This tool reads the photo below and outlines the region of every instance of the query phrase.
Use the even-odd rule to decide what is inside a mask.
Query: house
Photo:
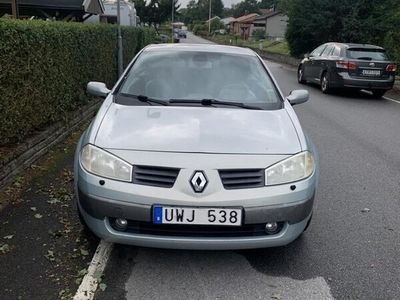
[[[229,31],[230,29],[230,23],[236,18],[232,17],[227,17],[220,20],[220,22],[224,24],[225,29]]]
[[[204,23],[208,24],[210,22],[214,22],[212,21],[216,20],[220,21],[222,19],[218,16],[214,16],[213,18],[209,19]]]
[[[93,23],[98,23],[117,24],[117,0],[103,0],[105,10],[103,14],[91,16],[86,22]],[[121,17],[120,21],[121,25],[128,26],[137,26],[139,22],[139,19],[136,13],[135,4],[126,0],[120,0],[120,17]]]
[[[29,18],[34,17],[42,19],[60,20],[67,21],[83,21],[88,17],[94,14],[99,14],[104,13],[104,8],[102,0],[18,0],[18,14],[20,18]],[[6,14],[12,14],[11,1],[9,0],[0,0],[0,17]]]
[[[285,36],[287,26],[288,18],[285,14],[277,10],[269,10],[268,12],[255,18],[252,25],[250,34],[252,35],[253,31],[259,29],[266,31],[266,37],[273,39],[283,39]]]
[[[231,33],[238,34],[240,34],[243,39],[247,39],[250,35],[250,31],[253,26],[253,21],[254,23],[255,18],[259,16],[257,13],[251,13],[239,17],[231,21],[230,25],[231,29]]]

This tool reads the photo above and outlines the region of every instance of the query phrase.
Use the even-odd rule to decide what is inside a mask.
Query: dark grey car
[[[362,44],[326,43],[317,48],[309,54],[305,55],[298,68],[298,82],[301,83],[311,82],[320,84],[322,92],[328,93],[335,88],[346,88],[363,89],[371,91],[375,97],[379,98],[383,96],[387,90],[390,90],[394,84],[397,65],[389,59],[385,49],[377,46]]]

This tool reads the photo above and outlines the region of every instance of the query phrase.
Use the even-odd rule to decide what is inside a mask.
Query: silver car
[[[216,45],[161,44],[145,47],[133,60],[111,91],[103,83],[89,82],[87,89],[90,94],[106,98],[99,112],[78,143],[75,158],[75,175],[76,203],[80,217],[84,224],[99,237],[112,242],[149,247],[191,249],[239,249],[281,246],[290,243],[304,232],[311,220],[318,175],[317,151],[304,132],[291,105],[308,101],[308,91],[298,89],[285,98],[262,59],[250,49]]]

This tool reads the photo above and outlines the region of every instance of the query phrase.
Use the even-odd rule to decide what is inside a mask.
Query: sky
[[[232,4],[235,4],[240,2],[243,0],[222,0],[224,4],[225,7],[231,7]],[[181,8],[182,8],[186,7],[187,3],[191,0],[179,0],[180,5],[181,3]]]

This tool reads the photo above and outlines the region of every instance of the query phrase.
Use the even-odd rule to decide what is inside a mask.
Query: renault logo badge
[[[208,181],[203,171],[195,171],[190,180],[190,183],[194,191],[194,192],[199,193],[203,192],[208,182]]]

